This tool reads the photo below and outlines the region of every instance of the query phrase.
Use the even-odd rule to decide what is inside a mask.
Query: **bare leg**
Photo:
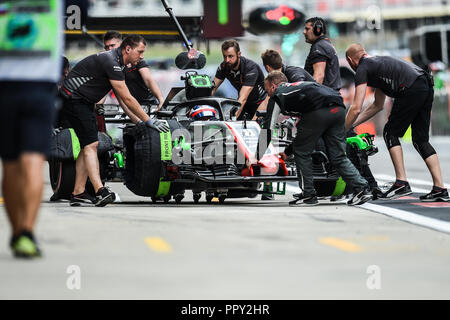
[[[32,231],[36,221],[42,197],[43,187],[43,166],[45,158],[42,154],[34,153],[25,153],[19,159],[23,180],[22,200],[24,208],[23,219],[21,222],[22,229]]]
[[[80,152],[76,161],[76,173],[75,184],[73,192],[74,195],[80,194],[84,192],[85,190],[85,186],[87,181],[88,175],[87,169],[85,163],[84,154],[84,150],[83,148]]]
[[[84,147],[84,157],[85,165],[87,169],[88,175],[93,186],[96,193],[103,186],[100,175],[99,168],[99,162],[97,152],[98,141]]]
[[[439,160],[437,154],[434,154],[425,159],[425,162],[431,174],[433,182],[433,185],[441,188],[445,188],[443,181],[440,165]]]
[[[404,163],[402,148],[400,145],[393,147],[389,149],[390,156],[394,166],[397,181],[398,180],[407,181],[405,168]]]
[[[12,226],[13,234],[16,235],[23,230],[32,231],[35,224],[42,196],[43,184],[43,168],[44,156],[37,153],[26,153],[21,155],[18,161],[10,162],[4,162],[3,167],[3,182],[2,186],[6,209],[10,222]]]
[[[23,210],[21,194],[23,190],[22,189],[22,178],[21,178],[19,162],[16,161],[7,162],[3,162],[3,177],[2,190],[4,199],[5,207],[8,217],[12,227],[13,234],[16,235],[21,231],[21,227],[20,222],[22,220]]]

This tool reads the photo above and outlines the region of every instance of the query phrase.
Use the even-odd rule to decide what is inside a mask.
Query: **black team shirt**
[[[411,86],[418,77],[426,73],[424,70],[414,64],[401,59],[388,56],[375,56],[371,57],[362,57],[357,68],[355,76],[355,87],[366,82],[369,87],[378,88],[389,97],[397,97],[400,92]]]
[[[326,36],[320,36],[311,46],[310,51],[308,55],[306,60],[304,69],[312,75],[314,75],[313,64],[320,62],[326,62],[326,66],[325,71],[323,82],[322,84],[331,88],[335,90],[339,91],[342,86],[341,82],[339,65],[339,61],[337,53],[333,45]]]
[[[311,76],[312,75],[302,68],[295,66],[287,66],[283,65],[281,72],[285,75],[289,83],[292,83],[300,81],[308,81],[315,82],[315,79]]]
[[[215,77],[222,80],[228,79],[235,89],[239,92],[243,86],[253,86],[253,89],[250,93],[247,99],[247,103],[258,103],[262,101],[266,98],[267,94],[264,88],[264,75],[261,69],[256,63],[251,60],[241,56],[240,59],[240,65],[238,70],[234,70],[227,68],[225,68],[225,64],[223,62],[217,69]]]
[[[87,57],[77,63],[63,82],[63,90],[75,99],[81,99],[91,103],[96,103],[106,95],[112,88],[111,84],[109,80],[116,80],[121,81],[125,80],[125,67],[120,47],[112,50],[98,53]]]

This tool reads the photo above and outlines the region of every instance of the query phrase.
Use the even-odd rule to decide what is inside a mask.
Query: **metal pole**
[[[161,0],[162,3],[166,10],[166,11],[175,23],[184,43],[189,51],[191,48],[192,50],[192,46],[186,36],[183,30],[176,17],[173,13],[171,6],[170,8],[166,0]]]

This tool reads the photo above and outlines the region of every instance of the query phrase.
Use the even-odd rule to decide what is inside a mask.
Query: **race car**
[[[271,142],[262,156],[257,156],[259,143],[265,140],[261,135],[262,131],[260,122],[247,120],[236,121],[234,115],[241,105],[237,100],[209,96],[213,86],[208,76],[189,71],[184,77],[186,87],[173,97],[185,97],[180,100],[167,98],[162,110],[153,115],[167,122],[170,128],[169,132],[161,133],[144,125],[134,125],[125,117],[116,117],[119,110],[106,106],[106,122],[123,123],[123,144],[114,144],[108,134],[99,132],[99,156],[102,181],[123,181],[129,190],[137,195],[151,197],[154,202],[161,200],[167,202],[173,197],[178,204],[182,201],[186,190],[192,190],[194,202],[198,203],[203,192],[208,203],[216,196],[221,204],[228,198],[252,198],[267,191],[260,190],[263,182],[274,182],[277,186],[273,193],[284,194],[286,181],[297,181],[296,167],[292,157],[284,161],[278,155],[292,140],[295,135],[294,119],[280,115],[280,120],[275,123]],[[345,183],[332,168],[325,150],[319,150],[313,153],[314,182],[319,196],[336,196],[350,192]],[[50,159],[50,180],[54,193],[52,200],[68,199],[73,188],[75,176],[75,158],[71,152],[70,156]],[[348,139],[348,143],[360,153],[372,154],[376,151],[372,136],[366,134]],[[73,132],[64,141],[74,141]],[[93,192],[88,182],[87,191]],[[66,148],[73,149],[69,142]],[[60,149],[64,143],[58,143]],[[61,132],[58,137],[63,140]]]
[[[99,132],[99,144],[98,151],[102,181],[122,181],[135,195],[151,197],[154,202],[161,200],[167,202],[173,197],[178,204],[182,201],[186,190],[192,190],[194,202],[198,203],[203,192],[207,202],[211,202],[216,196],[221,204],[228,198],[252,198],[269,191],[260,189],[264,182],[276,183],[277,189],[271,193],[284,194],[287,181],[298,181],[296,167],[292,157],[285,161],[277,155],[295,138],[295,119],[280,114],[279,110],[270,114],[268,121],[270,131],[261,128],[261,121],[244,120],[236,121],[235,114],[240,107],[238,100],[210,96],[214,85],[209,76],[192,71],[203,68],[206,62],[205,56],[193,48],[167,4],[162,0],[166,9],[173,19],[186,46],[189,50],[178,55],[175,62],[180,69],[187,70],[183,78],[185,86],[171,89],[160,112],[150,113],[151,108],[145,109],[154,117],[166,121],[170,128],[170,132],[162,133],[143,124],[134,125],[121,112],[119,106],[104,105],[102,118],[107,124],[112,122],[124,125],[122,139],[115,139],[107,132]],[[49,158],[50,170],[50,180],[54,193],[51,200],[69,199],[74,186],[75,176],[75,162],[78,152],[76,135],[69,127],[55,133],[53,141],[53,156]],[[325,150],[317,150],[313,155],[314,184],[319,197],[337,196],[351,192],[332,167]],[[370,154],[376,152],[372,136],[365,133],[347,142],[360,153]],[[93,194],[93,189],[88,181],[86,190]],[[260,114],[260,120],[268,117],[264,114]],[[267,140],[267,131],[272,136]]]

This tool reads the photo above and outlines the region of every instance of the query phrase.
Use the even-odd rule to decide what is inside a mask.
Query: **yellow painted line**
[[[319,238],[320,243],[336,248],[343,251],[350,252],[359,252],[363,251],[363,248],[351,242],[344,240],[336,238],[328,237],[324,238]]]
[[[146,240],[145,241],[150,248],[151,249],[154,251],[158,252],[167,253],[172,252],[172,247],[160,237],[148,237],[144,239]]]
[[[151,35],[179,35],[179,31],[170,31],[156,30],[152,31],[140,30],[118,30],[120,33],[125,34],[130,34]],[[105,34],[108,30],[91,30],[86,33],[88,34],[97,35],[101,35]],[[67,34],[76,35],[80,35],[84,33],[80,30],[65,30],[64,33]]]

